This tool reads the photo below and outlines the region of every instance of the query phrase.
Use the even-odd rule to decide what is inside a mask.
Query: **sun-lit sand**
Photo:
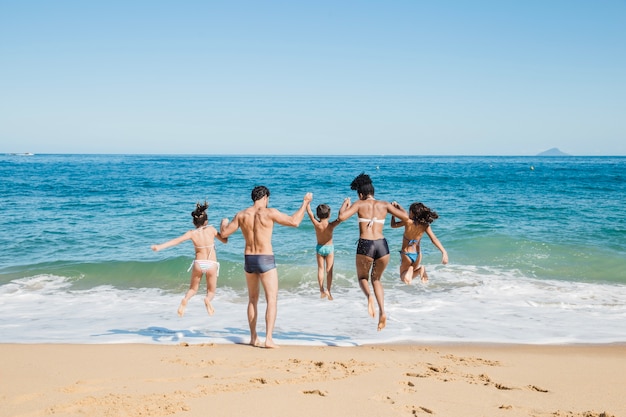
[[[626,345],[541,346],[477,345],[386,345],[351,347],[325,347],[284,346],[280,349],[263,349],[245,345],[154,345],[120,344],[107,345],[3,344],[0,348],[0,417],[37,416],[235,416],[252,415],[257,417],[382,416],[482,416],[593,417],[626,416]]]

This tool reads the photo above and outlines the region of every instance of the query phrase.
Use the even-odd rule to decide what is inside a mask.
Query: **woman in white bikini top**
[[[359,236],[356,252],[356,265],[358,282],[368,301],[368,312],[371,317],[375,316],[374,297],[378,305],[379,312],[378,331],[382,330],[386,325],[386,315],[384,309],[384,291],[380,280],[390,258],[388,245],[383,233],[383,228],[386,216],[390,213],[399,218],[408,219],[407,212],[385,201],[374,199],[374,188],[369,176],[363,173],[353,180],[351,188],[357,192],[360,199],[351,204],[350,199],[346,198],[339,211],[338,219],[344,221],[358,212]],[[374,296],[371,294],[369,284],[371,278]]]

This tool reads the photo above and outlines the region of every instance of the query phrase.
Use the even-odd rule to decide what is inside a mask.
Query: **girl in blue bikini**
[[[392,215],[391,222],[391,228],[405,227],[403,236],[401,254],[400,276],[402,281],[407,284],[411,283],[413,279],[419,276],[422,282],[428,282],[428,277],[425,267],[421,263],[421,256],[420,241],[425,231],[432,242],[442,253],[442,264],[448,264],[448,256],[446,251],[432,230],[430,224],[439,217],[436,213],[422,203],[416,202],[409,207],[409,221],[398,220]],[[399,207],[398,203],[392,202],[395,206]]]
[[[179,244],[187,240],[192,240],[195,250],[195,258],[188,271],[191,270],[191,277],[190,286],[179,306],[178,310],[178,314],[181,318],[184,314],[186,306],[190,298],[197,293],[203,274],[206,276],[207,286],[207,294],[204,300],[208,315],[213,315],[214,309],[211,304],[215,294],[219,269],[214,244],[215,237],[222,242],[227,244],[228,239],[222,237],[215,227],[208,225],[208,216],[206,212],[208,204],[205,200],[204,204],[197,203],[196,208],[191,214],[193,219],[193,223],[196,228],[189,231],[179,237],[158,245],[151,245],[152,251],[159,251]]]

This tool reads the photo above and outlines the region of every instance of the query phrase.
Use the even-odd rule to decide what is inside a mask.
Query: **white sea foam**
[[[296,345],[328,345],[347,346],[399,342],[479,342],[543,344],[576,343],[609,343],[626,341],[626,286],[539,280],[485,269],[448,266],[432,269],[430,283],[407,286],[397,281],[385,281],[385,299],[388,318],[387,328],[380,332],[376,331],[377,320],[368,316],[366,300],[357,285],[336,287],[333,301],[321,299],[315,286],[307,285],[279,293],[279,310],[274,337],[278,343]],[[180,343],[247,343],[249,335],[246,313],[247,293],[219,287],[214,303],[215,316],[207,316],[200,294],[191,299],[184,318],[177,317],[176,311],[182,295],[152,288],[119,290],[108,285],[84,290],[73,290],[68,279],[52,275],[42,275],[13,281],[0,287],[0,343]],[[264,336],[263,313],[266,305],[261,300],[258,330]]]

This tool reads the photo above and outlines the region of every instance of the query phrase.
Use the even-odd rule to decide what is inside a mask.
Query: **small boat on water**
[[[34,156],[34,153],[26,152],[22,153],[9,153],[9,155],[14,156]]]

